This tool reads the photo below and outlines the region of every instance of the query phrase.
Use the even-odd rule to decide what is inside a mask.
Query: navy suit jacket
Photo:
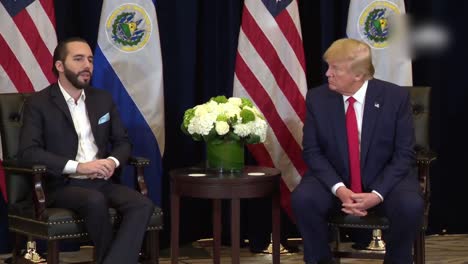
[[[368,192],[374,190],[378,192],[384,197],[398,184],[402,183],[413,189],[417,188],[417,179],[412,169],[415,162],[414,140],[414,131],[409,92],[404,87],[375,79],[369,80],[365,98],[361,136],[361,172],[363,191]],[[349,165],[343,96],[329,89],[328,83],[313,89],[309,90],[306,97],[307,115],[303,131],[303,156],[308,168],[304,177],[316,177],[325,187],[331,189],[337,182],[342,182],[349,187]]]
[[[58,84],[53,84],[28,98],[24,107],[23,126],[21,132],[18,156],[25,165],[41,164],[47,166],[46,190],[51,191],[63,183],[66,177],[62,172],[68,160],[75,160],[78,148],[78,138],[68,106]],[[127,134],[111,96],[107,91],[97,89],[90,87],[85,89],[86,98],[85,103],[93,135],[98,148],[97,159],[112,156],[119,160],[121,165],[125,164],[129,157],[131,149]],[[108,114],[109,119],[102,117]]]

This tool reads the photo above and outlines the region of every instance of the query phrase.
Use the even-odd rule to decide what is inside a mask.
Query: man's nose
[[[88,69],[89,70],[92,66],[93,65],[92,62],[86,60],[84,63],[85,70],[86,69]]]

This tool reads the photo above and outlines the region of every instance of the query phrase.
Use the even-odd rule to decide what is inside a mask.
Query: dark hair
[[[67,48],[67,44],[73,42],[82,42],[87,44],[89,43],[85,40],[79,37],[73,37],[60,41],[54,51],[53,58],[52,70],[54,74],[58,77],[58,72],[55,66],[56,61],[60,61],[59,60],[63,62],[68,53]]]

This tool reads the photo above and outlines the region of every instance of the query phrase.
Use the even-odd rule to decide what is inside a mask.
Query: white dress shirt
[[[355,111],[358,131],[359,148],[360,148],[361,140],[361,136],[363,117],[365,101],[365,98],[367,90],[368,85],[368,81],[365,81],[355,94],[351,95],[356,101],[353,106]],[[332,193],[336,196],[336,192],[339,187],[345,186],[343,182],[340,182],[332,186]],[[347,101],[350,96],[343,95],[344,105],[344,109],[345,113],[346,113],[349,102]],[[383,202],[383,198],[382,195],[374,190],[372,192],[378,195]]]
[[[98,148],[92,133],[91,127],[85,104],[86,97],[84,89],[76,102],[65,90],[61,85],[59,81],[58,83],[59,87],[64,97],[71,114],[77,136],[78,136],[78,145],[77,154],[75,160],[69,160],[66,164],[63,170],[62,174],[70,174],[70,178],[84,179],[89,178],[85,175],[81,175],[77,174],[77,167],[79,163],[89,162],[97,159]],[[119,165],[119,161],[113,157],[108,157],[116,163],[117,168]]]

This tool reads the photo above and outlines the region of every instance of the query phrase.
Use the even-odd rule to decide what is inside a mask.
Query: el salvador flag
[[[164,102],[162,64],[159,34],[155,5],[152,0],[134,0],[130,1],[114,0],[104,0],[102,8],[97,45],[94,56],[94,63],[93,86],[107,90],[111,92],[116,103],[123,121],[126,127],[133,146],[133,155],[150,159],[150,166],[145,169],[145,177],[150,197],[156,204],[161,205],[161,184],[162,170],[161,157],[164,150]]]

